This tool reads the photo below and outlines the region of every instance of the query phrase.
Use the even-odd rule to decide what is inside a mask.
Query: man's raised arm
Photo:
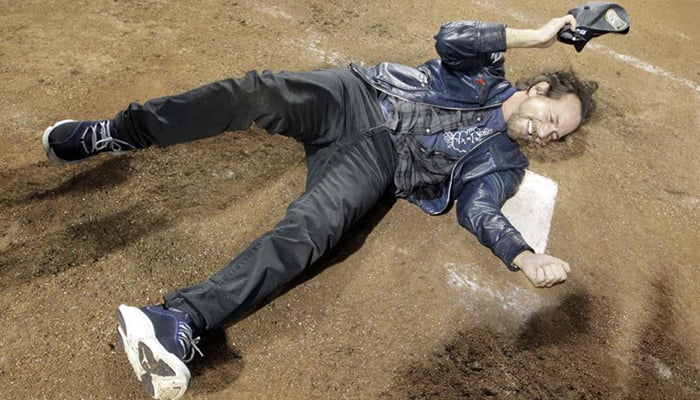
[[[568,14],[562,17],[554,18],[538,29],[522,29],[506,28],[506,44],[507,48],[546,48],[552,46],[557,40],[557,33],[568,24],[571,30],[576,29],[576,20],[572,15]]]

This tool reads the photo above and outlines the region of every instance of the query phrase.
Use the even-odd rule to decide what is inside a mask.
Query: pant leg
[[[191,315],[200,329],[211,329],[227,325],[241,318],[267,298],[281,285],[291,280],[336,244],[344,233],[377,202],[392,184],[396,160],[395,152],[386,128],[378,128],[333,144],[326,149],[331,150],[323,162],[316,160],[317,166],[309,177],[306,191],[290,205],[284,218],[273,229],[256,240],[220,271],[199,284],[170,293],[165,296],[165,306],[181,309]]]
[[[256,240],[220,271],[199,284],[170,293],[164,297],[166,306],[182,309],[190,314],[200,329],[212,329],[238,320],[333,247],[350,227],[375,204],[392,184],[396,161],[393,145],[383,122],[377,99],[377,93],[349,70],[325,70],[302,74],[286,73],[259,77],[249,74],[248,79],[265,85],[266,89],[255,92],[274,90],[275,94],[264,94],[259,111],[243,113],[256,116],[254,122],[269,131],[283,133],[303,141],[309,158],[309,170],[306,191],[290,205],[284,218],[273,229]],[[265,113],[266,106],[277,111]],[[240,128],[234,122],[227,127]]]
[[[121,138],[142,148],[153,145],[167,146],[217,135],[223,132],[248,129],[253,123],[271,133],[281,133],[313,146],[324,146],[334,141],[347,132],[364,131],[376,125],[375,121],[381,118],[375,108],[355,108],[349,117],[345,112],[347,101],[376,103],[376,91],[365,87],[363,82],[348,69],[335,69],[304,72],[258,73],[253,70],[241,78],[232,78],[215,82],[181,94],[153,99],[144,104],[134,103],[114,117]]]

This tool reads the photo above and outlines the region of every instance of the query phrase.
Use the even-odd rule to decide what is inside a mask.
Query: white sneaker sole
[[[120,305],[117,312],[118,322],[118,331],[124,350],[137,377],[142,383],[153,398],[161,400],[176,400],[181,398],[185,393],[188,387],[191,375],[185,363],[175,355],[167,351],[156,338],[153,326],[149,318],[138,308],[124,305]]]

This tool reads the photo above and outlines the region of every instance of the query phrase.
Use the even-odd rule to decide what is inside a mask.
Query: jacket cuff
[[[492,53],[505,51],[507,47],[505,31],[507,26],[503,24],[489,23],[481,22],[478,29],[479,35],[479,48],[481,53]]]
[[[534,251],[527,243],[520,234],[516,232],[513,232],[501,238],[492,248],[493,253],[502,260],[509,270],[518,272],[519,268],[513,264],[513,260],[523,251]]]

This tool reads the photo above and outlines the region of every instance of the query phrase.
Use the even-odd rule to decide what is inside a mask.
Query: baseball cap
[[[618,4],[609,2],[601,2],[595,1],[579,6],[568,11],[569,14],[575,17],[577,24],[576,30],[569,29],[568,26],[560,30],[557,37],[559,41],[572,45],[576,48],[577,52],[581,52],[587,42],[596,37],[609,33],[627,34],[629,32],[630,24],[629,18],[625,9]]]

